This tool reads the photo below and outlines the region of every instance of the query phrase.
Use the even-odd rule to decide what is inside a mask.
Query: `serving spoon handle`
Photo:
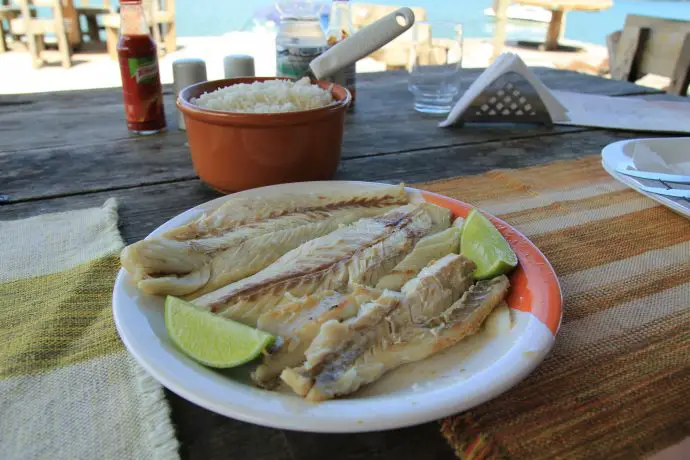
[[[313,80],[321,80],[367,56],[399,36],[406,31],[414,24],[415,18],[412,10],[405,7],[397,10],[385,16],[335,45],[312,61],[309,66],[309,70],[306,75]]]

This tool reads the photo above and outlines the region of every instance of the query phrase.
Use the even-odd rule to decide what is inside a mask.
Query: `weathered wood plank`
[[[325,458],[332,458],[342,460],[455,460],[454,452],[440,434],[440,424],[433,422],[409,428],[380,432],[352,434],[315,434],[286,431],[285,435],[295,458],[301,460],[321,460]]]
[[[575,158],[591,154],[598,154],[606,144],[635,136],[632,133],[598,130],[546,137],[494,142],[468,146],[445,147],[395,154],[354,159],[344,162],[337,174],[338,179],[413,183],[465,175],[482,173],[497,168],[517,168],[541,164],[556,160]],[[0,220],[9,220],[47,212],[53,212],[101,205],[108,197],[115,196],[120,203],[121,232],[128,243],[142,238],[159,225],[182,211],[221,195],[211,190],[197,179],[176,182],[85,194],[0,205]]]
[[[539,134],[551,132],[550,128],[527,125],[491,130],[467,129],[463,130],[439,129],[437,125],[441,118],[422,115],[412,110],[412,97],[405,84],[392,84],[384,93],[374,86],[364,86],[359,89],[361,95],[357,110],[346,119],[343,153],[345,157],[365,155],[378,152],[392,152],[412,148],[421,148],[433,145],[450,145],[522,136],[529,132]],[[115,142],[150,142],[154,144],[178,145],[186,140],[186,133],[176,129],[177,119],[171,103],[166,105],[166,117],[170,124],[168,133],[144,138],[129,135],[124,124],[121,103],[95,105],[87,117],[81,108],[47,108],[39,112],[18,112],[12,116],[0,114],[0,153],[16,151],[24,152],[42,148],[56,149],[61,147],[71,149],[96,144],[106,147]],[[49,117],[38,131],[35,127],[36,118]],[[565,132],[573,128],[560,127],[555,130]],[[80,125],[81,129],[73,130]]]
[[[316,434],[277,430],[244,423],[212,413],[190,403],[169,391],[166,393],[171,404],[172,419],[181,443],[181,458],[209,459],[213,458],[234,459],[281,460],[285,459],[304,460],[320,460],[326,457],[342,460],[386,460],[421,459],[454,460],[453,452],[441,435],[438,423],[429,423],[411,428],[381,432],[354,434]],[[216,457],[219,452],[223,452],[222,457]]]
[[[438,124],[442,118],[417,113],[413,109],[413,99],[407,88],[407,77],[397,83],[392,83],[385,89],[363,85],[358,90],[358,105],[355,113],[347,118],[343,146],[343,158],[364,156],[380,153],[390,153],[415,149],[465,144],[574,131],[583,128],[569,127],[547,127],[533,124],[496,126],[488,125],[467,125],[462,128],[439,128]]]
[[[168,219],[199,204],[213,199],[221,195],[207,187],[197,179],[180,182],[85,194],[4,205],[0,206],[0,220],[11,220],[29,217],[34,215],[100,206],[110,197],[117,198],[119,206],[118,210],[121,235],[127,244],[141,239]]]
[[[167,135],[143,139],[129,139],[111,143],[39,149],[0,156],[0,193],[6,196],[5,201],[12,202],[91,192],[194,179],[196,175],[193,169],[183,133],[171,133]],[[453,151],[464,146],[473,151],[478,151],[514,140],[533,139],[528,145],[535,151],[564,142],[587,142],[591,135],[582,133],[593,131],[587,128],[567,127],[553,129],[522,126],[499,126],[472,124],[456,129],[442,129],[420,123],[417,131],[399,128],[397,132],[381,133],[374,147],[367,149],[366,142],[353,136],[344,148],[344,159],[340,168],[339,177],[345,172],[368,169],[365,158],[371,156],[385,156],[394,169],[405,168],[411,171],[416,168],[416,162],[422,163],[421,176],[428,176],[429,161],[436,162],[437,149],[448,148]],[[353,116],[351,132],[362,132],[368,129],[366,123],[359,123]],[[680,99],[665,95],[647,95],[643,98],[670,100]],[[438,172],[448,171],[444,162],[438,164]],[[639,136],[640,134],[621,132],[623,138]],[[519,155],[531,156],[528,151],[522,151]],[[375,137],[375,129],[369,134]]]
[[[633,132],[595,130],[587,132],[565,134],[558,136],[545,136],[508,141],[484,143],[473,146],[459,146],[355,159],[342,163],[336,178],[345,179],[361,178],[360,180],[388,182],[404,181],[408,183],[421,182],[466,175],[479,174],[493,169],[506,168],[522,168],[547,163],[553,161],[579,158],[583,156],[600,154],[602,148],[610,143],[637,136]],[[645,137],[655,137],[653,134]]]
[[[144,138],[136,137],[107,142],[92,142],[69,146],[53,146],[16,152],[0,152],[0,193],[7,196],[10,202],[159,183],[195,178],[184,132],[173,131],[163,135]],[[388,99],[366,89],[361,92],[372,96],[360,103],[360,111],[348,118],[343,149],[344,162],[350,159],[424,149],[466,145],[526,138],[540,138],[566,133],[584,132],[590,128],[574,127],[558,127],[550,128],[532,125],[507,125],[469,124],[462,128],[441,129],[436,126],[438,119],[411,112],[396,110],[399,100],[408,93],[404,88],[392,89],[389,94],[399,91],[404,94]],[[386,108],[389,115],[373,117],[366,108],[366,103]],[[650,94],[639,97],[669,97]],[[688,100],[683,97],[674,100]]]
[[[145,140],[129,139],[114,142],[44,148],[5,154],[0,154],[0,194],[6,195],[6,201],[12,202],[64,195],[197,178],[183,134],[171,133],[165,136],[156,136]],[[366,124],[352,120],[351,138],[344,146],[343,162],[350,158],[358,158],[383,154],[393,154],[402,150],[470,144],[505,139],[549,136],[557,133],[586,131],[586,128],[569,127],[552,129],[542,127],[524,126],[518,127],[469,125],[461,129],[441,129],[422,122],[413,129],[398,128],[396,132],[381,133],[373,146],[368,146],[366,140],[376,136],[375,127],[367,133]],[[356,138],[353,133],[362,133],[361,139]]]
[[[184,179],[191,179],[196,177],[185,142],[185,136],[172,132],[169,136],[157,136],[145,140],[131,139],[116,142],[89,144],[71,147],[67,146],[42,148],[28,151],[0,155],[0,193],[9,197],[9,201],[13,201],[67,194],[126,187]]]
[[[661,93],[657,94],[649,94],[634,96],[637,98],[648,100],[667,101],[677,102],[690,103],[690,98],[680,96],[672,94],[666,93]]]
[[[245,459],[268,460],[301,460],[293,455],[291,447],[283,431],[245,423],[213,413],[191,403],[171,392],[166,390],[166,395],[171,407],[171,416],[180,445],[180,456],[184,459]]]
[[[69,146],[110,142],[129,138],[125,125],[121,93],[119,87],[105,90],[93,90],[61,93],[0,96],[0,152],[21,151],[44,147]],[[353,128],[349,124],[344,143],[346,151],[355,151],[357,155],[367,154],[361,149],[377,151],[390,147],[385,141],[380,147],[377,141],[403,136],[397,146],[411,145],[413,149],[427,146],[429,128],[435,129],[435,119],[425,118],[412,110],[412,99],[407,89],[407,76],[405,72],[363,74],[359,81],[360,96],[356,114],[350,118],[363,125]],[[626,82],[610,80],[563,71],[541,68],[536,71],[548,86],[558,89],[615,95],[659,92]],[[165,94],[166,116],[169,124],[170,134],[184,134],[177,131],[176,110],[171,89],[166,87]],[[480,69],[468,69],[462,72],[461,87],[467,87],[480,74]],[[443,133],[432,140],[440,145],[450,145],[457,142],[455,135]],[[475,141],[488,140],[480,136],[469,140]]]
[[[142,139],[130,135],[126,128],[121,91],[118,87],[105,90],[89,90],[70,93],[71,98],[56,92],[55,101],[52,101],[42,94],[0,96],[0,153],[39,148],[112,142],[132,137]],[[164,95],[166,116],[170,133],[177,133],[177,116],[171,90],[167,87]]]

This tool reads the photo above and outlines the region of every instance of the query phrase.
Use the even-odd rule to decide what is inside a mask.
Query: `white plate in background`
[[[662,195],[639,189],[639,185],[664,188],[668,187],[664,182],[648,179],[635,178],[616,172],[617,169],[633,170],[656,173],[690,176],[690,137],[678,137],[676,138],[661,138],[635,139],[616,142],[608,145],[602,150],[602,164],[604,168],[611,176],[634,189],[640,193],[685,216],[690,218],[690,200]],[[690,184],[681,184],[665,182],[674,188],[690,190]]]

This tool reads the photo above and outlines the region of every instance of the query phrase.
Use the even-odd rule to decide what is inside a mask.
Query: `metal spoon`
[[[354,63],[358,60],[365,57],[391,41],[409,29],[414,23],[415,19],[413,11],[408,8],[400,8],[357,32],[334,46],[316,58],[310,63],[309,68],[304,75],[314,81],[323,79]]]

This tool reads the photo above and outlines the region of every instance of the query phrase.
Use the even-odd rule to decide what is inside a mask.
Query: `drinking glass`
[[[414,96],[414,109],[420,112],[434,114],[444,114],[449,112],[459,91],[460,73],[462,65],[463,43],[462,25],[456,23],[448,22],[435,22],[421,21],[414,24],[413,34],[414,40],[411,46],[408,66],[409,74],[409,90]]]

